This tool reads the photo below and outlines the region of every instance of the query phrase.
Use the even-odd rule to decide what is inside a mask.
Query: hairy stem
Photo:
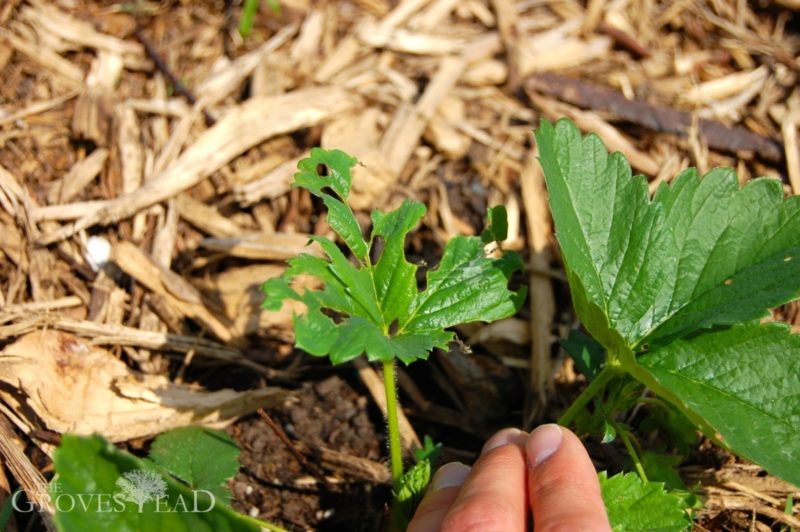
[[[558,425],[566,426],[570,424],[576,416],[606,385],[616,374],[616,368],[610,365],[606,365],[601,371],[590,383],[587,387],[570,406],[558,420]]]
[[[394,363],[393,361],[385,361],[383,364],[384,384],[386,397],[386,411],[388,426],[388,436],[391,466],[391,470],[393,482],[396,487],[403,474],[402,452],[400,435],[399,431],[397,395],[396,389]]]

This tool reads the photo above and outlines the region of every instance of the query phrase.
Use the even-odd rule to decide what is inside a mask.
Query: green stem
[[[617,368],[607,364],[601,371],[589,384],[586,388],[557,421],[559,425],[566,426],[570,424],[576,416],[606,385],[616,374]]]
[[[634,464],[634,466],[642,481],[648,482],[647,476],[637,452],[631,441],[629,434],[626,427],[618,425],[612,421],[610,422],[622,440]]]
[[[391,470],[393,482],[396,487],[403,474],[402,452],[398,418],[398,408],[396,391],[394,361],[385,361],[383,364],[384,384],[386,397],[386,411],[388,426],[388,435],[391,466]]]

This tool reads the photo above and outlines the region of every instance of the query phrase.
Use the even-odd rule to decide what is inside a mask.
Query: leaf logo
[[[136,469],[127,472],[115,482],[118,489],[116,497],[126,501],[137,503],[139,513],[143,512],[143,507],[145,503],[156,500],[167,495],[167,483],[159,474],[152,471]]]

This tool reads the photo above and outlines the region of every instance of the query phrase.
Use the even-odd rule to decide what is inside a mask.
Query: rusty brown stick
[[[167,79],[173,87],[175,93],[180,95],[186,99],[191,105],[197,104],[197,99],[191,90],[182,83],[173,72],[150,41],[144,35],[141,29],[137,28],[134,33],[137,38],[143,46],[147,55],[153,62],[156,67]],[[202,111],[206,125],[210,127],[214,125],[216,121],[205,108]]]
[[[548,73],[530,76],[525,83],[525,90],[550,96],[585,109],[608,111],[618,118],[646,127],[655,131],[687,136],[692,123],[691,113],[645,102],[628,100],[619,92],[610,88]],[[740,126],[729,127],[717,121],[700,119],[698,124],[701,133],[711,148],[735,153],[739,151],[753,151],[763,158],[773,162],[782,162],[784,155],[783,144],[776,140],[760,135]]]
[[[281,441],[287,449],[304,469],[308,469],[309,465],[305,457],[295,446],[289,439],[282,427],[262,408],[258,408],[257,412],[260,416]]]

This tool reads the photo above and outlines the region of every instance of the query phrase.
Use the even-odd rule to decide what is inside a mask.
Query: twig
[[[692,123],[691,113],[638,101],[629,100],[616,90],[553,74],[538,74],[529,77],[525,83],[525,90],[551,96],[580,107],[595,110],[611,111],[617,118],[646,127],[655,131],[687,136]],[[729,127],[712,120],[700,119],[698,124],[699,130],[706,140],[709,147],[734,153],[742,150],[753,151],[765,159],[774,162],[782,162],[784,155],[784,148],[781,142],[758,134],[739,126]]]
[[[156,67],[168,80],[173,87],[175,93],[181,95],[192,105],[197,104],[197,98],[176,76],[149,40],[144,35],[141,29],[137,28],[134,32],[135,35],[144,47],[147,55],[154,63]],[[216,121],[205,108],[202,111],[206,125],[210,127],[214,125]]]
[[[302,468],[314,477],[321,480],[330,490],[330,483],[322,469],[315,463],[309,462],[306,458],[289,439],[283,428],[262,408],[258,408],[257,412],[260,416],[285,446]]]

